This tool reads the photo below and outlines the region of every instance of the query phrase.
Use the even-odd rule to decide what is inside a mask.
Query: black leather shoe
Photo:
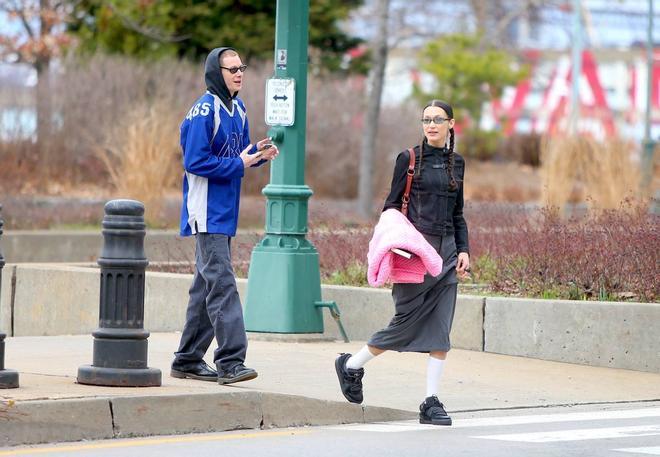
[[[183,379],[187,378],[205,381],[210,381],[215,382],[218,378],[218,372],[204,362],[201,362],[189,368],[183,369],[172,367],[170,374],[173,377]]]
[[[218,375],[217,382],[222,385],[227,384],[250,380],[256,378],[259,374],[253,369],[245,367],[243,364],[240,364],[227,371],[217,373]]]
[[[420,406],[420,411],[419,420],[421,424],[445,425],[448,426],[452,425],[452,421],[450,417],[446,412],[443,405],[435,395],[427,398]]]
[[[363,392],[362,379],[364,375],[364,368],[352,369],[346,367],[346,363],[351,356],[349,353],[342,353],[335,361],[335,366],[341,390],[345,398],[352,403],[361,404],[363,400]]]

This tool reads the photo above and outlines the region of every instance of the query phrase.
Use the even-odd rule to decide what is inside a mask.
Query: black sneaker
[[[343,353],[335,360],[335,366],[340,386],[344,397],[350,402],[360,404],[363,400],[363,394],[362,379],[364,375],[364,368],[356,369],[351,369],[346,367],[346,362],[352,355],[348,353]]]
[[[253,379],[257,377],[258,373],[253,369],[245,367],[243,364],[240,364],[227,371],[219,372],[217,380],[219,384],[229,384]]]
[[[173,365],[171,369],[170,375],[175,378],[183,379],[187,378],[199,380],[216,382],[218,377],[217,371],[202,361],[200,363],[184,368]]]
[[[419,420],[421,424],[445,425],[449,426],[453,423],[450,417],[446,412],[443,405],[435,395],[427,398],[420,406]]]

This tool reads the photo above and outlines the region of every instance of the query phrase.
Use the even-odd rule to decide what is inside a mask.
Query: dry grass
[[[546,206],[559,207],[563,207],[568,201],[573,188],[576,175],[576,168],[574,165],[574,154],[577,149],[573,138],[562,138],[545,139],[542,143],[541,173],[542,187],[542,201]]]
[[[539,199],[541,188],[538,169],[528,165],[523,165],[513,162],[484,162],[468,159],[466,163],[464,196],[467,201],[506,201],[523,203],[524,202],[535,202]]]
[[[632,145],[619,139],[610,139],[603,143],[587,137],[547,137],[542,144],[542,155],[541,178],[543,183],[542,200],[543,205],[561,208],[568,202],[587,201],[594,207],[602,209],[612,209],[619,208],[624,200],[639,199],[643,196],[639,195],[640,177],[639,166],[633,162],[631,155]]]
[[[21,139],[19,135],[0,142],[0,200],[19,195],[81,195],[107,199],[130,196],[145,201],[151,223],[156,227],[165,223],[157,208],[162,190],[180,196],[182,168],[178,165],[171,169],[171,148],[175,148],[176,161],[180,160],[178,146],[178,126],[190,106],[204,91],[202,65],[171,59],[143,62],[120,57],[98,55],[83,60],[70,56],[51,77],[53,102],[60,127],[48,141],[53,166],[45,167],[39,143]],[[318,197],[348,200],[356,198],[358,185],[358,166],[364,123],[364,88],[361,79],[340,79],[310,75],[308,86],[307,133],[305,156],[305,181]],[[566,145],[572,140],[559,139],[545,145],[544,178],[547,183],[543,201],[558,205],[590,199],[595,206],[616,207],[618,202],[609,202],[625,195],[627,189],[636,190],[635,178],[637,165],[628,161],[629,146],[614,141],[601,145],[583,139],[575,149]],[[465,200],[539,202],[542,186],[538,168],[515,162],[535,163],[537,138],[531,136],[512,140],[506,144],[499,161],[485,162],[467,159]],[[423,138],[419,123],[420,107],[413,104],[392,107],[385,104],[381,115],[375,155],[370,172],[374,181],[374,208],[380,207],[389,190],[395,158],[399,152],[418,143]],[[252,140],[263,138],[268,129],[263,121],[265,80],[272,75],[272,62],[250,65],[241,95],[248,108]],[[270,179],[270,166],[249,170],[243,184],[243,195],[258,195]],[[33,105],[34,94],[27,89],[18,95],[0,89],[0,108]],[[457,150],[465,156],[470,155],[463,137],[457,136]],[[659,188],[660,170],[656,169],[652,190]],[[584,172],[578,172],[573,163],[584,164]],[[138,171],[147,176],[131,176]]]
[[[111,182],[119,197],[136,199],[145,203],[147,221],[153,225],[158,225],[158,221],[162,220],[162,205],[164,192],[179,183],[181,174],[180,155],[178,141],[178,113],[172,112],[165,101],[157,101],[153,106],[137,105],[123,117],[121,122],[115,126],[115,132],[108,137],[104,145],[99,145],[97,151],[109,174]]]
[[[624,199],[628,198],[641,197],[639,188],[641,180],[640,170],[638,164],[632,162],[630,153],[632,146],[620,139],[612,139],[604,143],[599,143],[591,139],[587,139],[588,149],[591,153],[591,157],[581,153],[582,158],[581,169],[586,188],[587,198],[592,200],[597,208],[614,209],[619,207]]]
[[[138,61],[121,57],[97,55],[83,60],[71,55],[52,76],[52,105],[59,118],[58,127],[48,142],[53,167],[44,167],[41,158],[44,154],[39,144],[20,140],[20,135],[0,143],[0,193],[5,189],[12,194],[70,194],[81,186],[96,186],[107,189],[120,190],[117,175],[111,176],[105,151],[99,155],[98,149],[109,150],[110,158],[127,148],[129,143],[138,145],[138,131],[154,136],[147,126],[134,126],[134,132],[128,132],[130,120],[148,114],[152,109],[161,115],[167,134],[178,133],[178,126],[192,104],[204,91],[203,66],[173,59],[154,61]],[[317,195],[332,198],[355,198],[357,191],[358,164],[364,123],[363,112],[364,87],[360,78],[343,79],[310,75],[308,85],[307,134],[305,165],[306,181]],[[418,124],[419,108],[398,107],[383,109],[376,153],[371,171],[374,177],[374,193],[378,196],[389,186],[394,159],[397,153],[421,140],[421,129]],[[263,120],[265,80],[272,76],[272,63],[265,62],[252,64],[246,74],[241,97],[247,105],[252,140],[264,138],[268,129]],[[251,170],[244,182],[243,193],[258,195],[270,179],[269,166]],[[0,97],[0,110],[14,106],[21,100],[33,100],[35,96],[28,91],[23,97]],[[174,175],[178,181],[172,189],[180,188],[181,169]],[[143,139],[144,144],[161,143],[159,139]],[[140,168],[149,172],[153,166]],[[170,122],[170,113],[177,119]]]

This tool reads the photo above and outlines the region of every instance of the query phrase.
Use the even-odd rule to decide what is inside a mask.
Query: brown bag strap
[[[408,171],[407,169],[406,185],[402,200],[402,206],[401,211],[406,217],[408,210],[408,205],[410,198],[410,192],[413,178],[415,171],[415,154],[413,148],[408,149],[410,157]]]

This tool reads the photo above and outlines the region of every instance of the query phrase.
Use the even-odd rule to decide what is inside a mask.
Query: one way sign
[[[265,124],[272,126],[291,126],[294,124],[295,90],[295,80],[292,78],[272,78],[267,80],[265,107]]]

